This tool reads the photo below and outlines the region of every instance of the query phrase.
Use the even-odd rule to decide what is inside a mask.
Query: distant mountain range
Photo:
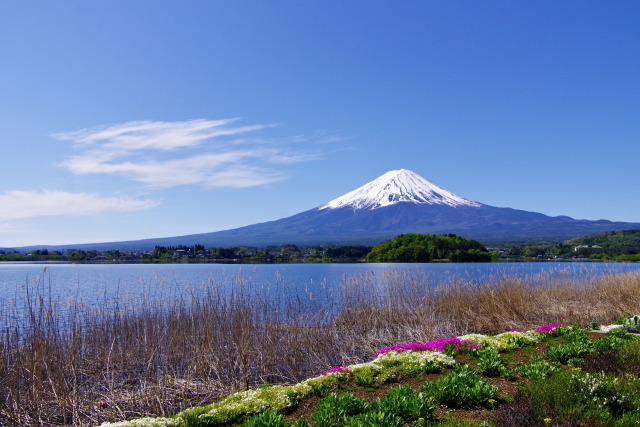
[[[56,246],[52,248],[143,250],[157,246],[169,246],[201,244],[208,247],[253,246],[262,247],[270,245],[294,244],[303,245],[376,244],[400,234],[409,233],[441,234],[452,233],[487,244],[545,241],[558,242],[577,237],[610,231],[640,228],[640,223],[580,220],[564,216],[551,217],[540,213],[490,206],[461,197],[441,188],[412,171],[402,169],[388,172],[365,185],[355,190],[318,207],[283,219],[222,231],[182,236],[118,242]]]

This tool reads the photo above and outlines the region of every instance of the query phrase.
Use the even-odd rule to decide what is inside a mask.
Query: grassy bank
[[[568,324],[585,325],[593,321],[609,324],[627,312],[640,312],[640,274],[624,274],[574,280],[539,276],[522,279],[504,276],[479,286],[459,282],[429,290],[423,286],[425,278],[410,274],[390,273],[381,279],[365,275],[346,279],[338,288],[327,291],[328,297],[322,303],[310,298],[289,297],[279,285],[258,289],[238,278],[233,282],[234,294],[228,295],[215,285],[180,294],[169,300],[111,298],[89,308],[79,300],[52,301],[46,280],[32,287],[27,298],[2,308],[0,354],[1,422],[10,425],[94,425],[104,422],[147,416],[169,416],[194,406],[207,404],[229,394],[267,384],[298,383],[332,367],[370,362],[379,349],[391,345],[473,333],[495,334],[511,329],[526,329],[564,319]],[[382,280],[386,287],[373,286]]]

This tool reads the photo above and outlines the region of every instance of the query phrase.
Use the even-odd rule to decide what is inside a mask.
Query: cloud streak
[[[243,134],[268,129],[274,125],[234,126],[238,119],[211,120],[201,119],[179,122],[137,121],[51,135],[56,139],[74,142],[80,153],[63,161],[60,165],[75,174],[107,174],[118,175],[142,183],[151,188],[167,188],[185,185],[198,185],[209,187],[241,188],[258,186],[282,180],[287,177],[277,166],[314,160],[322,157],[318,153],[304,152],[296,138],[285,139],[247,138]]]
[[[43,190],[38,192],[28,191],[11,191],[0,194],[0,221],[5,221],[28,218],[52,216],[89,215],[107,212],[124,212],[141,210],[153,208],[159,204],[156,200],[136,199],[125,197],[102,197],[96,194],[88,193],[75,193],[60,191]]]

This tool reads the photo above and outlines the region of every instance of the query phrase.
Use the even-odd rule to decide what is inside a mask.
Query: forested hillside
[[[572,239],[555,245],[529,245],[525,247],[514,247],[510,249],[509,255],[516,256],[554,258],[554,257],[571,258],[610,259],[620,261],[640,261],[640,229],[632,230],[614,231],[586,236]]]
[[[627,230],[623,231],[615,231],[592,235],[569,240],[565,243],[572,246],[595,246],[593,245],[601,246],[604,250],[611,255],[627,255],[640,253],[640,230]]]

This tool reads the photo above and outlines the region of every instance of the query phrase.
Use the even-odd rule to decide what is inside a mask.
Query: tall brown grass
[[[113,297],[90,307],[78,300],[55,301],[44,279],[14,304],[4,306],[0,312],[0,425],[85,425],[149,415],[169,415],[190,406],[211,402],[227,393],[267,383],[298,381],[331,367],[368,360],[380,347],[472,332],[495,333],[510,329],[524,329],[565,319],[569,323],[611,322],[627,312],[640,312],[640,274],[621,274],[575,280],[541,275],[527,278],[500,277],[479,285],[459,281],[434,287],[425,285],[429,278],[418,274],[393,272],[381,276],[361,275],[348,278],[321,298],[290,296],[281,285],[261,288],[235,277],[231,293],[212,284],[178,294],[168,300]]]

